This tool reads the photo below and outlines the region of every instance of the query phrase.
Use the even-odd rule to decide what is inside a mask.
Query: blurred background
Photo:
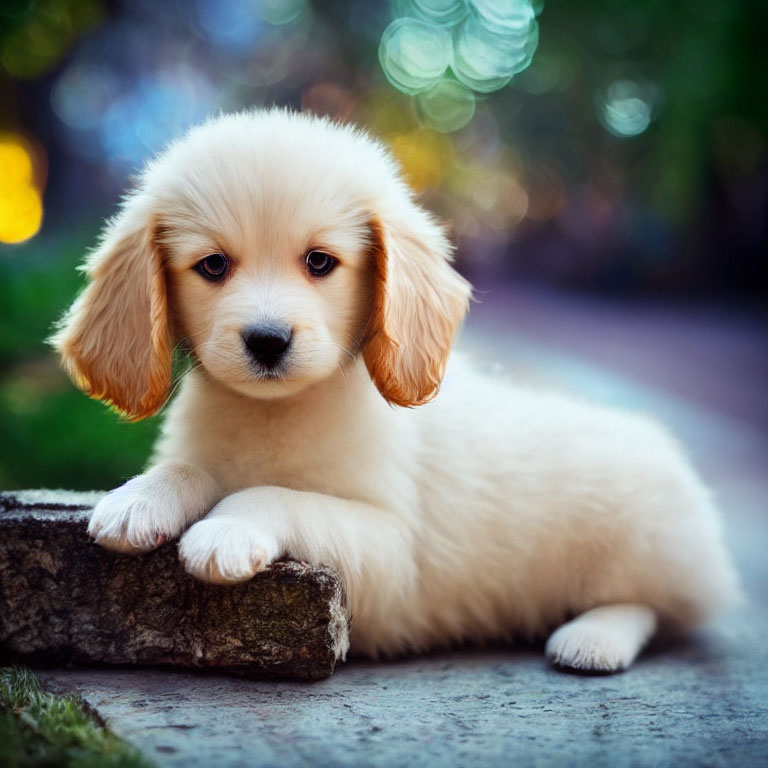
[[[768,214],[768,61],[764,50],[768,4],[718,0],[377,0],[3,0],[0,11],[0,487],[109,488],[142,469],[158,426],[157,418],[131,425],[74,390],[43,343],[52,325],[82,286],[76,268],[142,163],[171,139],[214,112],[277,104],[357,122],[388,143],[423,202],[448,222],[458,247],[457,267],[476,284],[481,302],[473,311],[480,347],[521,331],[534,341],[511,350],[575,381],[585,370],[579,361],[530,351],[561,348],[675,391],[680,400],[722,405],[728,415],[764,429],[768,424],[766,324]],[[601,377],[598,395],[612,397],[611,377]]]

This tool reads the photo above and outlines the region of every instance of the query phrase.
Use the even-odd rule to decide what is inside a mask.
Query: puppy
[[[376,657],[461,642],[550,635],[545,651],[557,666],[614,672],[628,667],[661,622],[688,629],[738,599],[738,581],[721,542],[719,518],[707,492],[675,442],[659,426],[643,418],[500,382],[454,365],[438,398],[452,341],[467,310],[471,286],[450,267],[451,247],[441,228],[413,199],[385,148],[351,126],[278,110],[218,117],[193,130],[151,162],[84,266],[91,282],[61,322],[53,342],[76,385],[135,420],[154,415],[170,396],[172,351],[181,345],[195,361],[171,403],[148,470],[103,498],[94,511],[88,531],[100,545],[122,552],[144,552],[178,536],[180,557],[190,575],[220,585],[246,580],[281,556],[332,565],[342,575],[353,620],[351,650]]]

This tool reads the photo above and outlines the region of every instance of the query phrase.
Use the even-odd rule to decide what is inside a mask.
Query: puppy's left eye
[[[227,275],[229,271],[229,259],[222,253],[212,253],[207,256],[195,264],[194,269],[206,279],[213,282],[217,282],[223,280]]]
[[[305,261],[308,270],[311,275],[315,277],[321,277],[326,275],[335,267],[338,262],[334,257],[327,253],[319,250],[311,250],[306,254]]]

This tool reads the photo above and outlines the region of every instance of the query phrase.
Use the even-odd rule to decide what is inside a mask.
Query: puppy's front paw
[[[258,526],[243,520],[224,516],[208,518],[198,522],[189,529],[181,539],[179,547],[180,558],[187,572],[201,580],[218,584],[236,583],[248,580],[276,559],[279,554],[278,544],[275,537]]]
[[[115,551],[127,553],[138,553],[152,550],[168,539],[178,536],[183,527],[185,518],[182,510],[166,497],[160,503],[149,494],[145,493],[142,487],[141,477],[137,477],[104,496],[94,509],[88,528],[88,533],[98,544]]]

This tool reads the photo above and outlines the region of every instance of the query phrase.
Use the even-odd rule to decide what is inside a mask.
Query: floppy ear
[[[454,336],[467,310],[471,292],[471,285],[450,266],[451,246],[441,228],[420,208],[410,204],[407,211],[389,221],[375,219],[370,223],[374,268],[374,291],[373,312],[363,353],[371,378],[387,402],[402,406],[415,406],[428,402],[437,394]]]
[[[168,321],[165,272],[162,254],[154,241],[153,221],[141,197],[128,199],[120,213],[105,229],[100,246],[88,259],[83,268],[91,281],[60,322],[51,342],[61,356],[63,366],[73,380],[86,394],[112,405],[133,421],[142,419],[156,413],[164,404],[170,385],[172,348]]]

